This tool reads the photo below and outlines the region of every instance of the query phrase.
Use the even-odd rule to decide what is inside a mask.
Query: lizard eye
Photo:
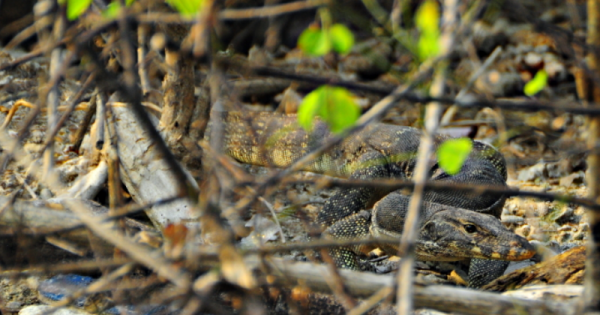
[[[465,223],[464,228],[467,233],[475,233],[477,230],[476,226],[472,224],[466,224]]]

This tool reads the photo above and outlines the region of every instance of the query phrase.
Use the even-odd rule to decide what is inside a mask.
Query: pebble
[[[22,303],[19,301],[10,301],[12,302],[8,302],[5,306],[5,310],[9,312],[16,312],[20,310],[22,306]]]
[[[537,69],[541,68],[543,64],[543,59],[541,55],[535,52],[530,52],[528,53],[527,53],[523,61],[528,66],[532,68]]]
[[[537,164],[532,166],[526,169],[520,171],[519,175],[518,176],[518,180],[523,181],[533,181],[538,178],[544,178],[546,173],[546,165],[543,163],[539,163]]]
[[[523,225],[523,226],[516,229],[515,232],[516,233],[525,237],[529,236],[531,232],[532,229],[530,225]]]
[[[509,224],[520,224],[524,222],[524,218],[520,216],[512,215],[503,215],[501,219],[502,223]]]

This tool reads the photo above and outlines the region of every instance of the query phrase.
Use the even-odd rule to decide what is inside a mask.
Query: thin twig
[[[219,12],[217,16],[221,20],[234,20],[260,18],[265,18],[308,10],[316,9],[329,4],[330,0],[309,0],[307,1],[299,1],[276,5],[242,9],[226,9]],[[153,24],[157,23],[166,24],[191,24],[196,22],[196,20],[185,18],[180,14],[170,14],[154,12],[135,15],[136,20],[141,23]]]
[[[413,92],[407,92],[398,98],[412,102],[419,103],[425,103],[436,102],[447,105],[455,104],[459,107],[464,108],[483,108],[487,107],[498,108],[509,110],[530,112],[535,111],[568,112],[572,114],[594,116],[600,116],[600,104],[591,103],[589,107],[584,107],[578,102],[566,102],[562,104],[551,103],[532,99],[522,100],[500,100],[502,101],[478,99],[480,100],[474,100],[458,99],[454,97],[440,97],[428,96]],[[387,95],[393,92],[394,87],[377,87],[370,85],[339,79],[324,78],[313,75],[289,72],[270,67],[254,67],[248,66],[246,70],[260,76],[274,77],[297,81],[314,83],[316,86],[325,84],[344,87],[353,90],[361,91],[383,95]],[[219,62],[230,62],[220,58]]]
[[[270,203],[265,199],[262,197],[258,197],[258,198],[267,208],[270,212],[277,227],[281,236],[281,242],[284,243],[286,242],[285,236],[283,232],[283,230],[277,217],[277,214],[271,203]]]
[[[150,85],[149,80],[146,58],[146,47],[148,39],[149,27],[148,25],[138,25],[138,47],[137,51],[138,65],[138,72],[140,79],[141,88],[144,95],[146,95],[150,89]]]
[[[467,83],[458,93],[455,98],[459,100],[463,98],[470,89],[475,82],[495,61],[503,50],[501,46],[497,46],[495,50],[490,55],[482,65],[472,74]],[[440,124],[441,127],[446,126],[451,122],[455,114],[458,110],[458,105],[452,105],[447,109],[442,118]]]
[[[95,114],[96,110],[98,94],[98,88],[96,88],[93,93],[92,97],[89,103],[84,117],[72,140],[73,144],[73,149],[75,152],[79,152],[80,147],[84,137],[87,133],[87,130]]]
[[[415,246],[418,230],[419,214],[428,177],[428,165],[433,152],[434,136],[439,126],[442,107],[439,103],[433,102],[426,105],[425,120],[426,132],[422,133],[418,151],[418,157],[413,175],[415,186],[408,207],[399,248],[399,254],[403,258],[400,263],[397,279],[398,288],[397,295],[397,302],[398,314],[409,314],[413,312],[413,267],[416,259]],[[452,52],[457,20],[457,0],[443,0],[442,32],[439,40],[440,54],[446,55]],[[444,94],[447,69],[447,62],[438,65],[430,91],[431,95],[440,97]]]
[[[95,73],[91,73],[87,78],[82,86],[72,98],[66,108],[66,111],[60,119],[48,134],[47,139],[43,146],[42,151],[46,150],[53,142],[52,140],[58,133],[61,127],[62,127],[76,107],[83,95],[86,91],[92,84],[95,78]]]
[[[96,105],[95,133],[95,139],[92,139],[93,149],[96,150],[102,150],[104,146],[105,140],[106,113],[107,100],[104,92],[97,94]]]
[[[263,18],[307,10],[315,9],[327,5],[330,1],[328,0],[310,0],[306,1],[299,1],[276,5],[245,9],[226,9],[218,13],[219,19],[224,20],[251,19],[252,18]]]
[[[393,290],[392,286],[384,286],[382,288],[356,307],[348,312],[347,315],[359,315],[363,314],[367,312],[378,305],[382,301],[388,298],[392,293],[393,295]]]

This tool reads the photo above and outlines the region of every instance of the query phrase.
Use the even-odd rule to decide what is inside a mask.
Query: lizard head
[[[516,261],[531,258],[535,253],[533,246],[524,238],[516,234],[507,228],[495,217],[469,210],[451,207],[436,212],[425,218],[421,225],[417,243],[417,255],[421,260],[441,261],[445,260],[449,261],[470,258]]]

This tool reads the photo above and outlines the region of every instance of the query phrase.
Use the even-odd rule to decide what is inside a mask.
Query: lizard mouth
[[[517,238],[507,242],[495,250],[491,248],[487,249],[483,249],[478,246],[474,246],[471,250],[475,258],[499,260],[512,261],[519,261],[528,259],[532,257],[536,254],[535,248],[525,239],[517,235]]]
[[[417,244],[417,255],[419,260],[430,261],[455,261],[472,258],[493,260],[516,261],[526,260],[534,256],[536,252],[534,248],[526,239],[520,237],[499,246],[486,247],[477,245],[467,246],[461,246],[452,242],[443,247],[433,242],[421,242]]]
[[[536,254],[536,250],[526,239],[519,237],[519,239],[508,243],[509,247],[506,254],[504,259],[514,261],[518,261],[528,259],[532,257]]]
[[[528,259],[535,255],[535,250],[532,248],[522,248],[506,247],[504,250],[491,252],[489,255],[483,255],[481,250],[479,247],[475,247],[472,249],[473,253],[473,257],[481,259],[503,260],[510,261],[519,261]]]

